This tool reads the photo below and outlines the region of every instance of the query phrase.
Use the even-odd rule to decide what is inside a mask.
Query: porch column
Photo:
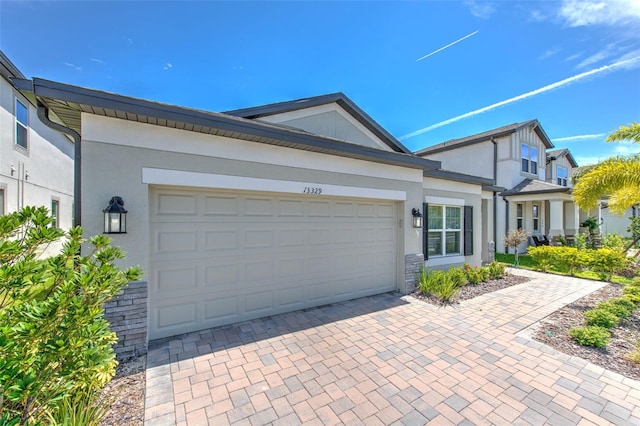
[[[579,232],[579,225],[580,224],[579,217],[579,209],[575,203],[571,202],[567,202],[565,205],[565,235],[577,235]]]
[[[564,231],[563,227],[564,223],[564,200],[549,200],[550,210],[550,216],[549,233],[551,237],[556,236],[564,235]]]

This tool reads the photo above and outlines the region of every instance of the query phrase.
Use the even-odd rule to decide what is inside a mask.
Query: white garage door
[[[154,187],[150,194],[151,265],[150,282],[150,338],[154,339],[206,328],[378,293],[395,290],[397,233],[396,202],[390,201],[286,195],[274,193],[207,191]]]

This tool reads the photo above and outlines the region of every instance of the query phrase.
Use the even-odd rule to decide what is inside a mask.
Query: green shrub
[[[81,227],[68,231],[61,254],[45,259],[37,257],[42,248],[58,239],[64,233],[50,226],[53,220],[46,209],[29,207],[17,212],[0,218],[0,339],[0,411],[9,423],[18,417],[21,424],[39,424],[49,412],[56,412],[58,401],[78,395],[95,392],[113,377],[117,362],[111,345],[117,340],[103,315],[105,302],[117,294],[127,283],[140,278],[140,270],[134,267],[122,272],[113,263],[125,257],[122,251],[109,245],[110,241],[104,234],[91,238],[92,252],[86,256],[79,255],[83,243]]]
[[[583,346],[600,347],[605,347],[608,343],[610,339],[610,334],[608,329],[596,326],[588,326],[586,327],[580,327],[569,330],[569,335],[579,344]]]
[[[586,233],[578,233],[575,237],[575,241],[574,243],[575,247],[581,250],[586,249],[588,246],[587,238],[588,240],[588,234]]]
[[[590,250],[580,250],[574,247],[563,246],[554,251],[554,255],[551,260],[552,264],[561,270],[566,270],[569,275],[574,276],[578,270],[586,267],[590,264],[591,260]]]
[[[459,290],[459,286],[447,272],[441,270],[429,271],[423,270],[420,274],[420,291],[425,294],[430,294],[440,298],[444,302],[448,302],[456,296]]]
[[[640,286],[633,284],[628,284],[630,285],[626,285],[623,289],[623,297],[638,305],[640,304]]]
[[[590,264],[591,269],[599,274],[602,280],[610,281],[613,274],[622,270],[629,264],[629,260],[623,252],[608,248],[604,248],[596,250],[590,250],[591,255]]]
[[[449,278],[455,286],[460,287],[466,285],[467,281],[467,277],[462,268],[453,267],[448,270],[447,274]]]
[[[638,345],[635,351],[634,351],[630,353],[625,357],[638,366],[640,366],[640,345]]]
[[[621,297],[607,300],[599,303],[596,307],[596,309],[603,309],[608,311],[620,318],[628,318],[633,312],[636,308],[636,305],[631,301],[625,298]]]
[[[96,395],[92,393],[87,392],[85,393],[80,393],[72,397],[64,397],[56,403],[54,409],[46,414],[51,425],[70,426],[99,426],[101,422],[109,412],[109,410],[115,400],[115,395],[110,395],[100,398]]]
[[[554,253],[561,249],[560,247],[550,246],[540,246],[534,247],[532,246],[528,248],[528,253],[533,260],[537,263],[538,269],[543,272],[547,272],[552,265],[552,261],[555,255]]]
[[[586,324],[589,326],[597,326],[605,328],[612,328],[618,325],[620,318],[608,310],[596,308],[584,312],[584,316],[586,320]]]
[[[487,266],[489,273],[490,279],[500,279],[504,277],[505,273],[505,265],[494,261],[487,265]]]
[[[483,273],[481,272],[479,267],[473,267],[468,264],[464,264],[464,271],[466,275],[467,280],[470,285],[476,285],[481,283],[484,279]]]
[[[607,248],[621,253],[625,251],[626,247],[628,244],[624,237],[615,233],[609,233],[602,238],[602,244],[603,248]]]

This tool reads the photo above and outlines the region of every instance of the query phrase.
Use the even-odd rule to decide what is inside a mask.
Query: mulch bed
[[[102,392],[108,401],[111,395],[116,397],[108,414],[100,423],[101,426],[141,426],[144,422],[145,393],[146,381],[145,373],[146,357],[141,357],[133,358],[119,364],[117,368],[116,376],[106,385]]]
[[[583,312],[593,308],[601,301],[622,296],[622,286],[611,283],[601,289],[572,303],[555,312],[534,326],[531,334],[532,338],[568,355],[579,357],[589,361],[596,365],[633,379],[640,380],[640,366],[627,359],[628,354],[638,349],[640,342],[640,309],[637,309],[631,317],[622,320],[619,326],[611,330],[611,340],[606,348],[594,348],[578,345],[568,334],[569,329],[585,325],[584,321]],[[459,293],[449,304],[457,304],[461,302],[484,294],[529,281],[529,278],[510,275],[506,274],[503,279],[490,281],[476,285],[468,285],[460,289]],[[437,306],[444,306],[439,298],[416,291],[411,296]]]

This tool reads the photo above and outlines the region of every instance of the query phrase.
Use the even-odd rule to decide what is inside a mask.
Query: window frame
[[[557,184],[561,186],[568,186],[568,168],[566,167],[561,166],[557,166],[556,174],[557,178]],[[561,175],[561,170],[563,171],[562,176]]]
[[[14,146],[20,149],[25,150],[29,150],[29,107],[16,96],[14,106],[15,128],[14,142]],[[24,118],[27,123],[23,123],[19,116],[19,106],[23,108],[26,115]],[[18,136],[24,131],[23,146],[19,141],[20,137]]]
[[[425,248],[427,258],[439,258],[457,256],[463,256],[465,252],[463,239],[464,233],[463,224],[465,223],[464,214],[464,206],[447,204],[429,203],[425,210],[427,213],[425,223],[425,236],[426,241]],[[440,214],[437,218],[440,222],[440,226],[437,228],[430,226],[433,219],[433,214],[430,214],[432,208],[439,208]],[[435,234],[439,234],[438,242],[439,253],[432,253],[430,249],[431,245],[431,236]],[[447,238],[455,235],[455,241],[454,246],[457,247],[457,251],[448,252]],[[446,214],[451,210],[457,210],[457,217]],[[451,218],[455,222],[454,227],[450,227],[449,225]]]
[[[540,232],[540,206],[537,204],[533,204],[532,207],[532,223],[534,233],[536,231]]]
[[[533,175],[538,175],[538,147],[536,146],[521,143],[521,172]]]
[[[524,229],[524,205],[521,203],[517,203],[516,206],[516,229]]]
[[[50,213],[54,220],[51,224],[50,226],[53,228],[60,228],[60,200],[57,198],[52,198],[51,201]]]

